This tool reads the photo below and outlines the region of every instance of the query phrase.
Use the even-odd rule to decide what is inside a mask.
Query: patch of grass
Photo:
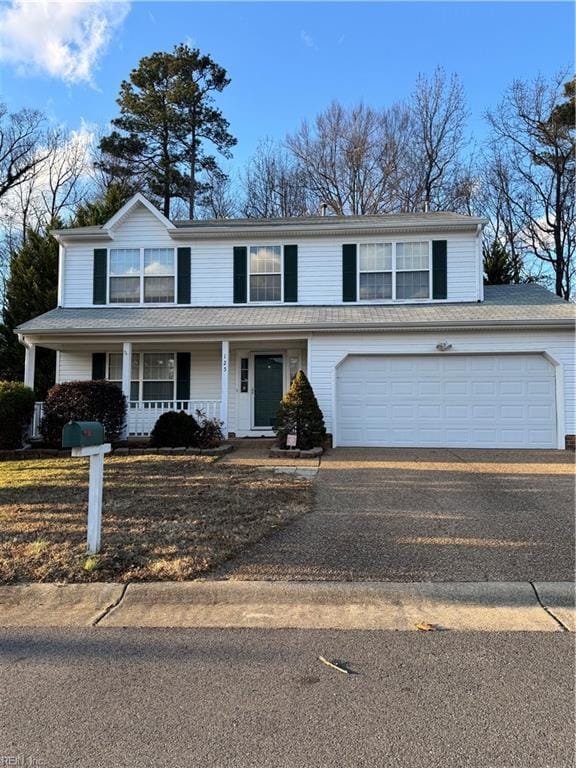
[[[86,557],[86,526],[88,479],[87,460],[62,458],[0,463],[0,583],[44,581],[79,582],[112,580],[116,581],[181,580],[198,577],[261,538],[309,510],[311,493],[310,483],[288,475],[274,475],[254,468],[214,462],[210,457],[149,456],[106,457],[101,554]]]
[[[86,557],[83,564],[83,569],[85,572],[90,574],[96,571],[101,566],[102,562],[102,558],[98,555],[92,555]]]

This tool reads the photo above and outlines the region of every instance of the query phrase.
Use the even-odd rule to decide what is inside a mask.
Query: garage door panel
[[[526,391],[528,395],[540,395],[545,396],[548,391],[549,383],[545,380],[532,380],[526,382]]]
[[[555,421],[556,417],[554,369],[542,355],[414,356],[404,357],[351,355],[340,367],[337,374],[337,438],[340,445],[363,446],[492,447],[556,447]]]
[[[512,380],[514,381],[503,381],[499,382],[499,394],[502,396],[510,395],[515,396],[521,396],[524,391],[524,382],[520,381]]]

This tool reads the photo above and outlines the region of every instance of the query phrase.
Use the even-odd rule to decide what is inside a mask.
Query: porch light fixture
[[[451,350],[452,348],[452,344],[451,344],[446,341],[442,342],[441,342],[436,345],[436,349],[441,352],[445,352]]]

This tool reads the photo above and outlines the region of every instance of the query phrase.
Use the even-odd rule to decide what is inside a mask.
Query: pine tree
[[[511,255],[500,241],[495,238],[490,245],[483,248],[483,260],[485,280],[485,284],[490,285],[495,285],[515,283],[519,283],[521,278],[520,273],[521,266],[514,263]]]
[[[187,201],[190,219],[194,219],[197,202],[210,187],[209,178],[224,178],[214,156],[205,150],[209,147],[228,159],[237,140],[229,133],[229,123],[214,103],[213,94],[220,92],[230,83],[226,70],[198,50],[181,44],[176,46],[172,53],[157,52],[140,60],[138,67],[131,72],[129,81],[122,81],[118,100],[120,115],[112,120],[113,132],[100,141],[103,159],[100,165],[113,179],[133,182],[162,201],[163,214],[169,218],[172,198],[178,198]]]
[[[0,380],[22,381],[24,372],[24,349],[13,330],[20,324],[55,307],[57,303],[58,257],[58,244],[50,234],[28,230],[25,241],[18,251],[13,253],[10,265],[10,275],[6,284],[5,301],[0,329]],[[44,348],[38,348],[36,356],[36,396],[42,400],[46,392],[54,384],[55,366],[55,352]]]
[[[311,386],[303,371],[299,370],[294,378],[288,391],[282,399],[277,418],[275,431],[280,440],[281,445],[285,448],[287,435],[295,434],[297,438],[297,448],[305,450],[315,447],[322,446],[326,433],[323,415]]]
[[[127,182],[111,182],[102,195],[88,202],[83,203],[79,205],[75,213],[72,226],[82,227],[87,226],[103,225],[120,209],[137,190]]]

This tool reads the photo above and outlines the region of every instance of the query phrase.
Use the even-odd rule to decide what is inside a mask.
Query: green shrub
[[[51,445],[60,446],[63,426],[69,421],[97,421],[103,424],[107,441],[114,441],[118,439],[125,424],[126,412],[126,399],[117,385],[107,381],[73,381],[55,385],[49,390],[44,403],[44,416],[40,429],[45,442]]]
[[[190,447],[196,445],[197,436],[199,431],[199,427],[194,417],[182,411],[169,411],[164,413],[158,418],[150,436],[150,445],[156,447]]]
[[[35,396],[33,390],[18,382],[0,381],[0,449],[14,449],[22,447],[23,439],[31,421],[34,412]]]
[[[195,418],[183,411],[168,411],[159,417],[150,435],[150,444],[154,447],[186,447],[213,448],[219,446],[223,439],[223,435],[221,427],[222,423],[216,419],[207,418],[203,411],[197,409]]]
[[[284,396],[281,402],[276,421],[275,431],[282,447],[286,447],[286,439],[289,434],[297,434],[297,448],[305,450],[322,446],[326,433],[323,415],[310,384],[304,372],[300,370],[296,374],[288,391]]]

